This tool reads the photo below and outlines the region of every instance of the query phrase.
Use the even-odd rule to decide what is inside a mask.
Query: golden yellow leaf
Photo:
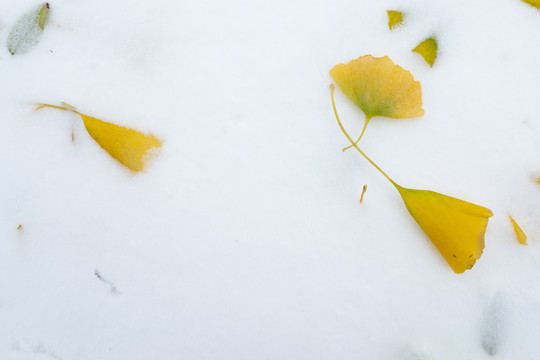
[[[472,268],[476,261],[482,254],[484,247],[484,238],[489,218],[494,214],[488,209],[478,205],[431,191],[423,190],[408,189],[397,185],[396,187],[401,195],[408,211],[443,256],[455,273],[462,273],[466,270]]]
[[[161,141],[152,135],[147,135],[132,129],[106,122],[80,113],[70,106],[65,103],[66,107],[57,106],[46,104],[42,104],[35,110],[45,107],[50,107],[74,112],[80,115],[87,131],[94,140],[115,159],[133,171],[143,171],[146,162],[153,154],[153,150],[162,146]]]
[[[540,0],[522,0],[522,1],[539,9],[540,9]]]
[[[419,117],[425,115],[422,107],[422,93],[420,83],[414,79],[410,72],[393,63],[388,56],[376,58],[368,54],[346,64],[338,64],[329,73],[344,93],[364,112],[366,119],[362,132],[356,143],[361,139],[371,118],[381,116],[397,119]]]
[[[415,49],[411,50],[421,55],[432,68],[437,56],[438,45],[436,39],[432,37],[422,41]]]
[[[526,235],[514,219],[509,215],[510,220],[513,226],[518,242],[523,245],[527,245],[527,237]]]
[[[388,18],[389,19],[388,24],[390,30],[394,29],[394,28],[399,26],[403,23],[404,17],[403,13],[399,11],[387,10]]]
[[[355,149],[397,188],[409,212],[421,228],[436,247],[455,273],[462,273],[466,270],[471,268],[482,254],[484,246],[484,237],[489,219],[493,214],[490,209],[432,191],[403,188],[394,181],[356,145],[343,126],[338,116],[333,94],[335,88],[331,85],[332,100],[333,110],[341,130]]]

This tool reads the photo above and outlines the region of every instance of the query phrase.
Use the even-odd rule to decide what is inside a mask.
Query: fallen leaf
[[[62,110],[71,111],[80,115],[87,131],[94,140],[115,159],[133,171],[143,171],[147,160],[154,155],[154,150],[162,146],[162,142],[152,135],[147,135],[132,129],[106,122],[80,113],[74,108],[65,103],[65,107],[46,104],[41,104],[36,110],[45,107],[57,108]]]
[[[369,54],[345,64],[336,65],[329,73],[344,93],[364,112],[366,119],[361,135],[355,143],[360,141],[371,118],[381,116],[396,119],[419,117],[425,115],[422,107],[422,93],[420,83],[414,79],[410,72],[393,63],[389,57],[374,58]]]
[[[446,260],[455,273],[462,273],[466,270],[472,268],[476,261],[482,254],[484,247],[484,238],[489,218],[494,214],[488,209],[478,205],[431,191],[423,190],[409,189],[396,185],[399,192],[409,212]]]
[[[526,235],[517,223],[513,218],[513,217],[509,215],[510,220],[513,226],[514,231],[516,235],[518,242],[523,245],[527,245],[527,237]]]
[[[415,48],[411,51],[419,53],[432,68],[433,67],[435,60],[437,56],[438,46],[436,39],[432,37],[423,41]]]
[[[7,40],[8,49],[12,55],[25,53],[35,46],[39,41],[43,32],[46,18],[49,8],[49,4],[45,3],[38,8],[22,16],[12,28]]]
[[[422,95],[420,83],[414,79],[410,72],[393,63],[388,56],[377,58],[367,55],[361,57],[346,64],[338,64],[329,73],[346,95],[365,113],[366,117],[370,119],[376,116],[381,116],[396,119],[419,117],[425,115],[422,107]]]
[[[490,209],[432,191],[403,188],[394,181],[356,145],[343,126],[338,115],[333,94],[335,88],[331,84],[332,102],[335,116],[343,133],[360,154],[394,185],[400,194],[409,212],[414,219],[439,251],[455,273],[462,273],[466,270],[472,268],[476,261],[482,254],[484,246],[484,238],[489,218],[494,215]]]
[[[388,18],[388,26],[390,30],[392,30],[397,27],[403,24],[404,16],[403,12],[391,10],[387,10]]]

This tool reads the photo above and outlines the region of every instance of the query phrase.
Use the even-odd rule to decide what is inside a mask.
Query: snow
[[[131,359],[537,359],[540,353],[537,335],[540,328],[540,231],[540,187],[531,178],[540,173],[540,125],[538,121],[540,11],[517,0],[488,1],[368,0],[274,1],[251,0],[180,2],[161,0],[149,2],[86,0],[52,2],[41,41],[29,53],[12,56],[5,46],[10,29],[23,14],[40,5],[36,1],[20,0],[5,6],[0,17],[0,150],[4,157],[0,178],[0,359]],[[337,125],[331,108],[328,71],[336,64],[367,54],[388,56],[422,83],[425,117],[405,120],[372,119],[361,147],[402,186],[433,190],[490,208],[496,214],[489,222],[484,253],[472,270],[456,276],[408,213],[395,189],[355,151],[340,152],[347,142]],[[118,164],[89,137],[77,115],[53,109],[33,110],[37,102],[58,104],[63,100],[88,115],[156,135],[165,142],[161,152],[145,173],[137,175]],[[335,99],[342,118],[354,138],[362,128],[364,115],[338,90]],[[411,49],[430,35],[438,37],[440,53],[432,69]],[[405,10],[408,15],[405,26],[389,32],[386,11],[390,9]],[[511,214],[529,237],[527,247],[517,243],[507,213]],[[362,205],[358,202],[364,184],[369,184]]]

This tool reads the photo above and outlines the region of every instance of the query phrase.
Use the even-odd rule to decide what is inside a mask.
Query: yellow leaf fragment
[[[147,154],[150,155],[149,150],[161,147],[162,142],[152,135],[146,135],[138,131],[109,123],[86,115],[80,114],[88,132],[94,140],[114,158],[133,171],[143,171],[145,163],[147,160]]]
[[[433,36],[421,42],[416,48],[415,47],[412,51],[417,53],[421,55],[428,64],[432,67],[434,63],[437,56],[437,52],[438,48],[437,42]]]
[[[524,2],[539,9],[540,9],[540,0],[521,0]]]
[[[399,26],[403,23],[404,18],[404,14],[402,12],[398,11],[391,10],[387,10],[388,18],[388,26],[390,30],[391,30]]]
[[[484,239],[489,217],[493,216],[492,212],[487,208],[431,191],[410,189],[396,186],[409,212],[446,260],[455,273],[462,273],[466,270],[472,268],[476,261],[482,254],[484,247]]]
[[[338,64],[329,73],[347,97],[360,107],[368,119],[377,116],[382,116],[397,119],[417,117],[424,116],[424,111],[422,107],[422,95],[420,83],[414,79],[410,72],[393,63],[388,56],[376,58],[368,54],[346,64]]]
[[[153,150],[162,146],[162,142],[152,135],[147,135],[135,130],[103,121],[80,113],[73,108],[42,104],[38,109],[44,107],[51,107],[74,112],[80,115],[87,131],[94,140],[115,159],[131,170],[136,171],[143,171],[146,163],[154,154]]]
[[[22,231],[23,226],[21,225],[23,224],[19,224],[17,227],[18,232],[19,231]]]
[[[527,237],[526,235],[517,223],[513,218],[513,217],[509,215],[510,220],[513,226],[514,231],[516,235],[518,242],[523,245],[527,245]]]

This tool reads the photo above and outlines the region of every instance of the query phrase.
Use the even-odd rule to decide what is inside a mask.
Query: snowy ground
[[[36,48],[24,55],[10,55],[5,44],[10,29],[20,16],[40,3],[33,0],[4,2],[0,16],[0,150],[3,156],[0,186],[0,360],[275,359],[538,359],[540,355],[540,187],[530,177],[540,171],[539,74],[540,11],[517,0],[275,1],[250,0],[177,2],[169,0],[141,1],[53,0],[43,36]],[[340,152],[347,142],[336,123],[331,108],[328,71],[336,64],[367,54],[389,56],[422,83],[425,117],[407,120],[373,119],[361,147],[404,186],[434,190],[488,207],[495,213],[487,229],[485,251],[472,270],[456,276],[405,209],[397,191],[355,151]],[[89,136],[77,115],[51,109],[32,112],[36,102],[75,104],[81,112],[118,124],[151,132],[165,141],[159,156],[144,175],[131,173],[106,154]],[[338,90],[335,98],[348,130],[357,135],[364,115]],[[438,37],[440,53],[433,69],[410,50],[431,34]],[[405,26],[391,32],[387,28],[387,9],[405,10],[409,15]],[[529,237],[529,246],[518,245],[507,215],[510,211]],[[358,203],[363,184],[369,184],[363,203]]]

